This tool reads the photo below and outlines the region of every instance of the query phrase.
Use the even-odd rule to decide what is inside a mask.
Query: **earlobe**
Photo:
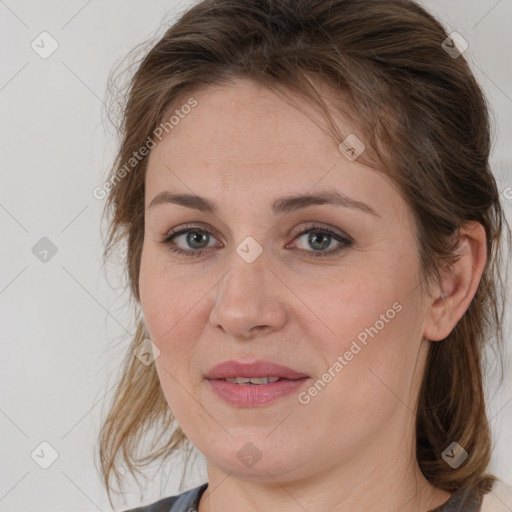
[[[425,338],[432,341],[439,341],[444,339],[449,335],[469,306],[477,290],[487,259],[487,250],[485,229],[480,223],[473,221],[464,225],[459,231],[459,241],[454,251],[455,261],[446,269],[441,271],[441,282],[436,289],[431,301],[426,321],[424,333]]]

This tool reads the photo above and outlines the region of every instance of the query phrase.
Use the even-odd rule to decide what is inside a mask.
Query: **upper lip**
[[[215,366],[207,372],[206,379],[212,380],[217,379],[223,379],[239,377],[252,377],[256,378],[267,377],[277,377],[287,379],[298,379],[308,377],[308,375],[294,370],[288,367],[271,362],[262,360],[249,363],[244,363],[233,360],[229,360],[221,363]]]

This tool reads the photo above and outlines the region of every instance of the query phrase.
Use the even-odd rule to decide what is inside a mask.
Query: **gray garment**
[[[482,498],[476,490],[469,488],[463,488],[455,492],[446,503],[428,512],[476,512],[480,511]]]
[[[165,498],[149,505],[124,511],[125,512],[197,512],[199,504],[200,498],[208,486],[208,482],[204,484],[179,495]]]
[[[185,492],[177,496],[168,497],[146,506],[128,510],[123,512],[197,512],[200,499],[202,495],[208,486],[208,483]],[[479,512],[481,504],[481,499],[476,491],[472,489],[458,489],[445,504],[427,512]]]

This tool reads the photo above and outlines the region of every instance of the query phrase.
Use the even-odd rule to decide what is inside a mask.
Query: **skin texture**
[[[141,305],[150,337],[161,352],[155,363],[166,399],[184,433],[206,458],[210,485],[200,501],[199,512],[280,510],[285,511],[427,511],[445,502],[451,495],[430,485],[423,477],[415,459],[414,411],[429,344],[447,336],[469,305],[477,287],[486,256],[484,229],[474,222],[464,227],[459,260],[443,277],[442,287],[432,285],[431,298],[419,289],[419,262],[412,213],[388,177],[342,155],[321,124],[313,122],[314,111],[302,103],[303,112],[273,93],[243,79],[228,85],[210,87],[193,96],[199,104],[150,153],[146,179],[146,219],[140,278]],[[231,359],[246,362],[262,359],[285,365],[311,376],[302,390],[306,390],[344,354],[361,332],[373,325],[397,302],[401,308],[306,406],[293,393],[261,407],[235,407],[224,402],[213,393],[203,375],[216,364]],[[271,203],[280,196],[335,190],[372,207],[378,215],[343,206],[317,205],[279,215],[272,213]],[[213,214],[170,203],[149,206],[154,197],[164,190],[203,196],[217,203],[218,211]],[[308,242],[308,234],[298,235],[315,225],[350,236],[354,243],[345,246],[331,237],[322,241],[320,229],[314,230],[322,250]],[[210,232],[209,239],[197,235],[192,246],[184,234],[166,244],[161,243],[173,228],[181,229],[188,222]],[[248,264],[235,250],[250,235],[264,250],[254,262]],[[244,466],[236,455],[247,442],[256,446],[262,458],[251,467]],[[168,249],[173,245],[192,252],[205,247],[205,253],[197,257],[175,254]],[[343,134],[354,131],[337,118]],[[306,256],[323,251],[331,254],[315,258]]]

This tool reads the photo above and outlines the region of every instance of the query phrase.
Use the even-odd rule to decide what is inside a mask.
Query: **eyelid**
[[[311,221],[306,223],[306,227],[303,226],[292,231],[292,235],[294,238],[304,233],[309,229],[313,229],[313,228],[327,232],[344,238],[353,243],[354,241],[351,236],[344,232],[318,222]],[[215,235],[215,231],[210,225],[203,225],[200,223],[181,224],[178,228],[173,228],[165,234],[165,241],[167,241],[174,235],[181,234],[190,230],[196,230],[199,232],[204,232],[210,234],[214,234],[218,239],[219,237]]]
[[[340,252],[349,247],[354,243],[354,239],[346,233],[327,226],[322,226],[322,223],[309,222],[296,230],[291,241],[285,246],[287,247],[295,241],[300,236],[315,231],[327,234],[341,245],[337,248],[325,251],[307,251],[303,249],[297,249],[300,253],[305,254],[309,257],[317,258],[332,255],[336,255]],[[211,248],[195,249],[184,249],[178,246],[171,247],[172,239],[177,236],[190,232],[204,233],[213,236],[217,239],[215,231],[211,226],[205,227],[199,223],[191,223],[182,225],[169,231],[160,242],[165,245],[173,252],[191,256],[199,256],[206,252],[211,252]]]
[[[325,232],[330,234],[336,236],[343,238],[352,243],[354,242],[353,238],[345,232],[333,227],[325,225],[319,222],[307,222],[301,225],[301,227],[293,231],[292,231],[294,239],[298,236],[303,234],[311,230],[315,230]]]
[[[214,235],[216,239],[220,238],[215,234],[215,230],[210,226],[204,226],[199,223],[192,223],[188,224],[181,225],[177,228],[173,228],[169,231],[167,233],[162,241],[164,243],[169,242],[172,237],[189,232],[190,231],[194,231]]]

